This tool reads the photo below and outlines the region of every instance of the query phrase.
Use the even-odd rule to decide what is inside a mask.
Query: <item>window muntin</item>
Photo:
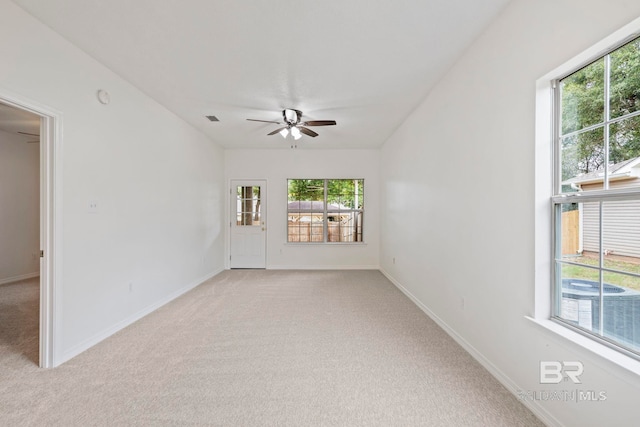
[[[640,357],[640,39],[635,39],[557,82],[556,95],[559,101],[556,113],[556,161],[553,203],[554,209],[554,260],[552,317],[604,342]]]
[[[288,218],[287,237],[287,242],[306,243],[354,243],[363,241],[364,191],[364,179],[288,179],[288,203],[287,214]]]

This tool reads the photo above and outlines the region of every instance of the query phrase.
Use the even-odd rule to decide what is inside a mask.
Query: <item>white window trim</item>
[[[614,48],[621,45],[625,42],[640,36],[640,17],[560,66],[541,77],[536,82],[535,150],[535,188],[534,193],[535,201],[534,248],[535,258],[534,274],[535,290],[535,302],[533,316],[526,317],[565,342],[575,345],[627,371],[640,375],[640,361],[559,324],[551,320],[552,305],[552,289],[551,285],[552,267],[551,257],[552,239],[552,206],[551,202],[553,169],[553,91],[552,82],[565,76],[577,69],[604,55]]]

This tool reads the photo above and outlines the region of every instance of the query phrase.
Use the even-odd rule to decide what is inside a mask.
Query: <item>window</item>
[[[350,243],[363,241],[364,189],[364,179],[288,179],[288,205],[287,209],[288,223],[288,242],[305,243]]]
[[[236,191],[236,226],[259,226],[262,224],[261,219],[261,186],[237,186]]]
[[[640,37],[614,50],[555,82],[554,148],[553,223],[553,287],[552,318],[636,357],[640,357]]]

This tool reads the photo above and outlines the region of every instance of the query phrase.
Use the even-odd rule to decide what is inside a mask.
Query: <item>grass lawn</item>
[[[599,281],[598,270],[574,265],[565,265],[562,266],[562,278],[575,278],[594,281]],[[640,278],[620,273],[604,272],[604,282],[615,285],[640,291]],[[626,262],[621,260],[605,259],[605,268],[607,268],[631,273],[640,274],[640,263],[630,262]],[[566,259],[569,261],[585,265],[598,267],[599,263],[598,258],[583,256],[574,258]]]

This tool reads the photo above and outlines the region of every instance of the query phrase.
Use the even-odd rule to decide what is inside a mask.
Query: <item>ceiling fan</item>
[[[274,135],[280,133],[285,139],[290,133],[295,140],[300,139],[303,134],[313,137],[319,136],[317,135],[319,134],[306,127],[310,126],[323,126],[336,125],[336,120],[323,120],[301,121],[302,113],[301,111],[294,109],[284,109],[282,112],[284,122],[250,119],[246,120],[252,121],[278,124],[285,125],[267,134],[270,135]]]

